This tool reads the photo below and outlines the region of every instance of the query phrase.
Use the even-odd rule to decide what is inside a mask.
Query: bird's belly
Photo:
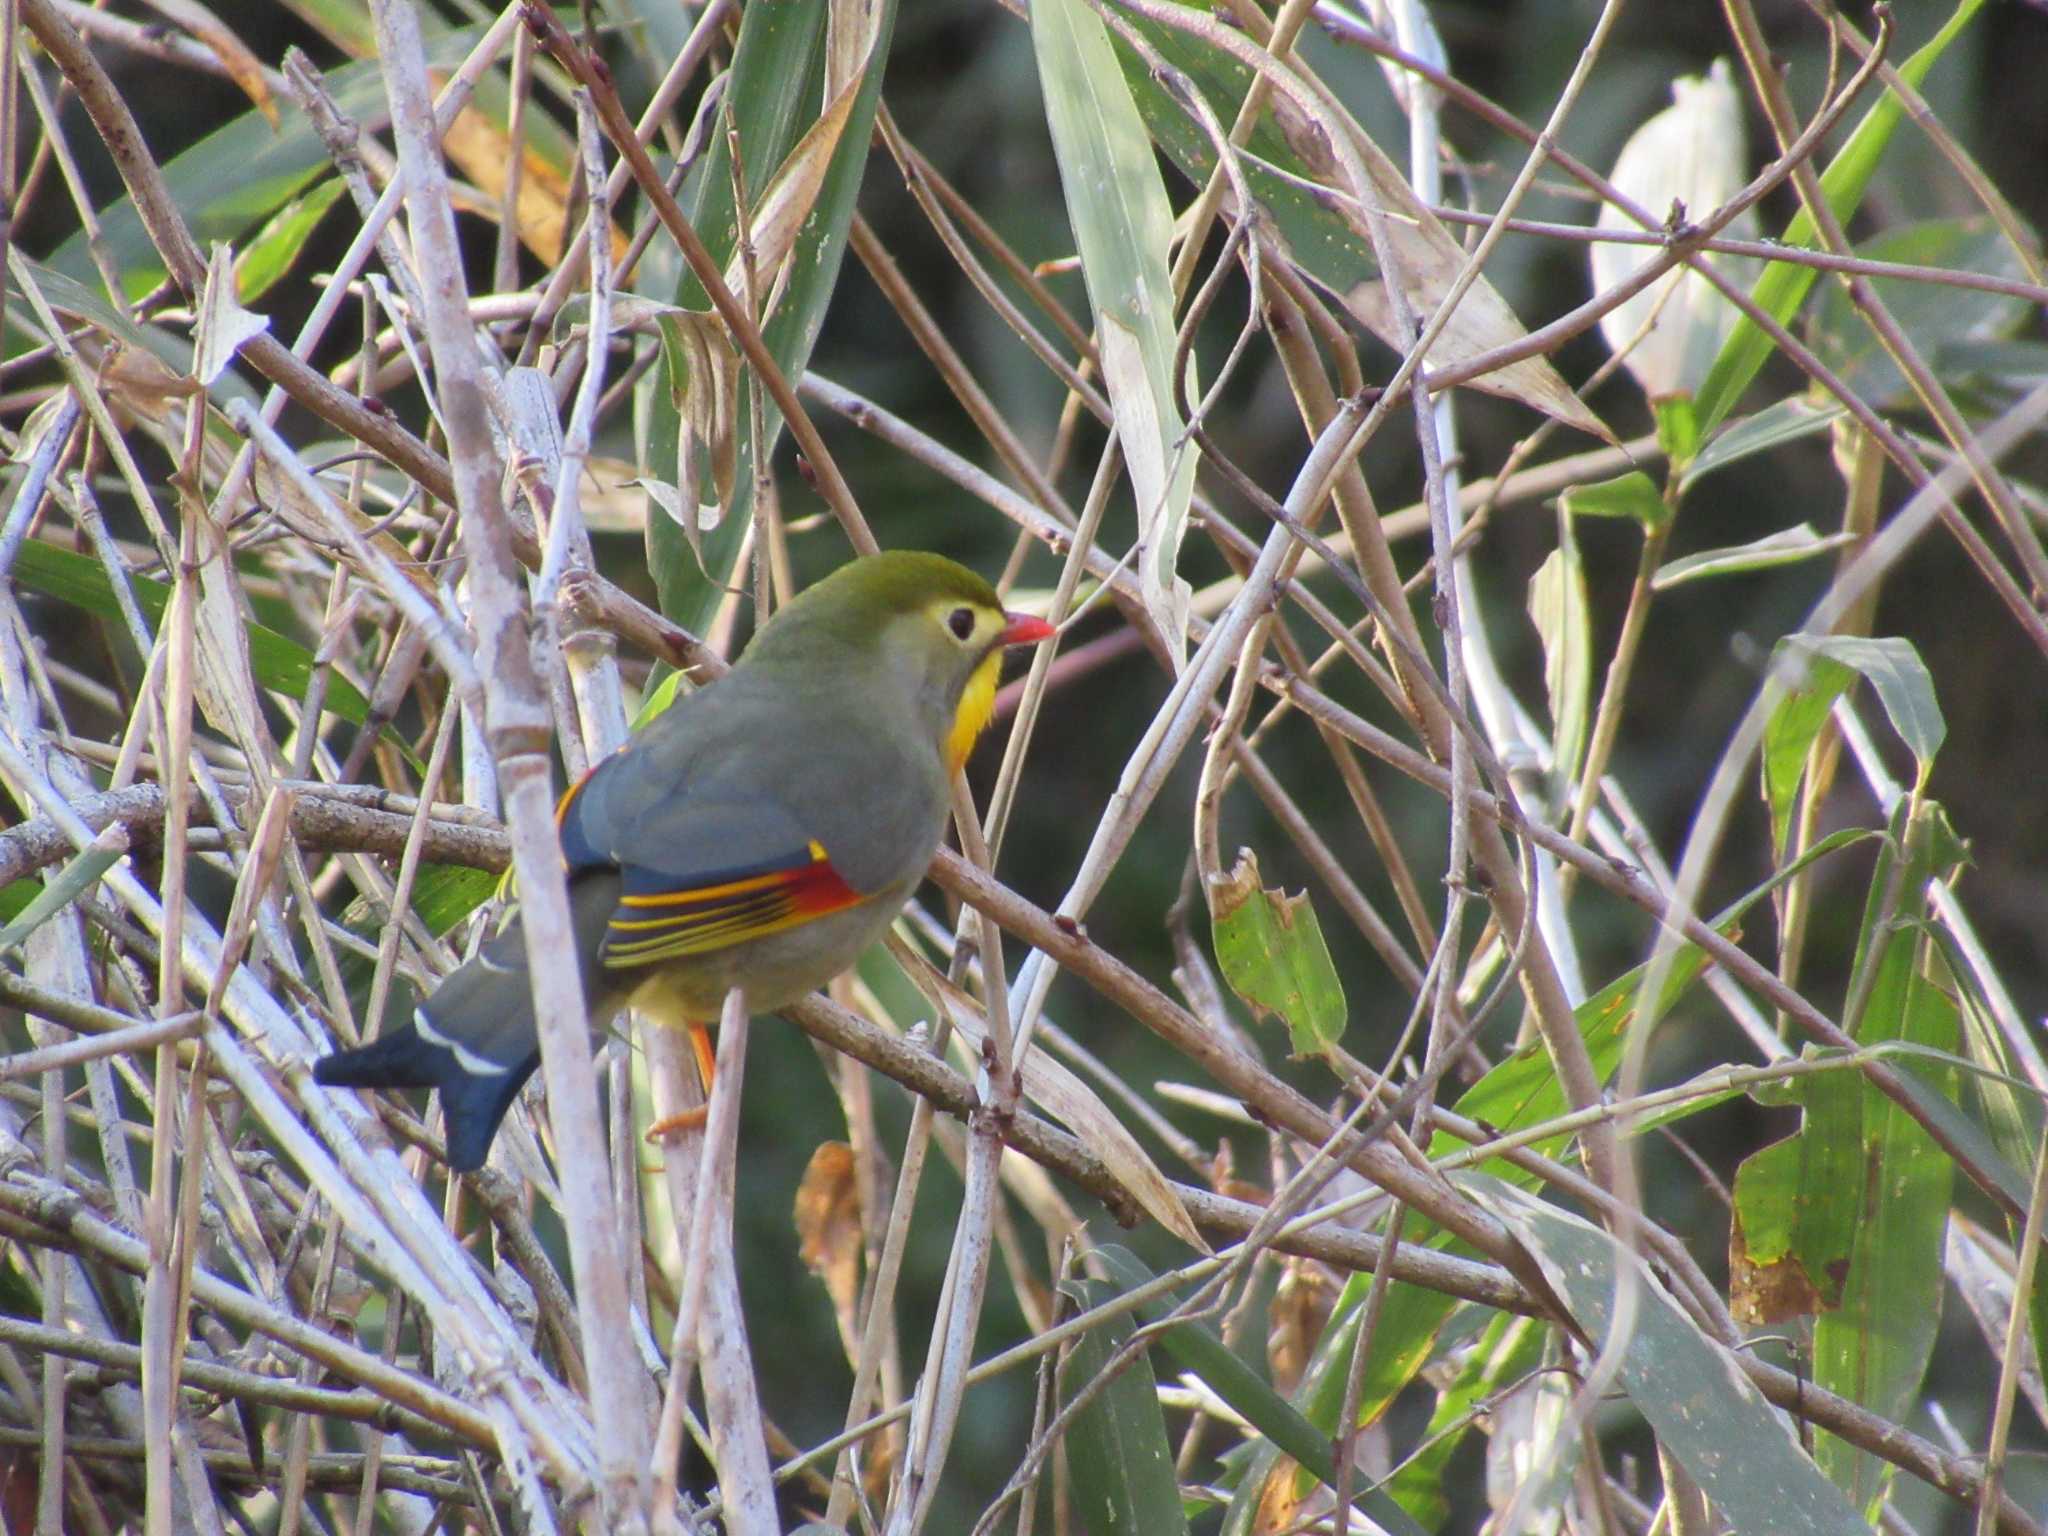
[[[848,908],[718,950],[683,957],[653,968],[633,985],[627,998],[633,1008],[667,1023],[714,1022],[721,1014],[725,995],[736,985],[744,990],[750,1014],[773,1012],[812,992],[849,967],[885,931],[914,887],[913,881]]]

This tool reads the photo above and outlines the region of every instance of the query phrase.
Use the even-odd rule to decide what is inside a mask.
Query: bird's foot
[[[645,1133],[644,1140],[649,1145],[660,1144],[680,1132],[700,1129],[705,1125],[708,1115],[708,1105],[699,1105],[653,1121]]]

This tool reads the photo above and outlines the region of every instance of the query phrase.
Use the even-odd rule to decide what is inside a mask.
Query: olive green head
[[[945,557],[924,552],[892,551],[854,559],[785,605],[760,632],[744,657],[748,667],[803,670],[814,685],[822,677],[834,677],[855,695],[871,702],[878,716],[898,719],[905,712],[943,748],[950,765],[959,764],[990,716],[1003,646],[1047,638],[1052,630],[1038,620],[1006,613],[994,588],[978,574]]]

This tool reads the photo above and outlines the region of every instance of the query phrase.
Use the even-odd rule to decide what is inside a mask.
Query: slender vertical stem
[[[426,312],[426,326],[449,444],[468,567],[486,726],[512,839],[526,941],[536,960],[529,968],[553,1123],[565,1181],[580,1192],[564,1209],[574,1263],[598,1459],[600,1516],[608,1530],[630,1533],[647,1529],[650,1432],[644,1370],[634,1348],[625,1266],[612,1201],[625,1193],[612,1190],[603,1141],[580,966],[562,962],[574,949],[548,775],[549,709],[533,655],[509,520],[501,499],[499,458],[488,424],[446,174],[440,155],[416,16],[402,0],[378,0],[373,9]]]

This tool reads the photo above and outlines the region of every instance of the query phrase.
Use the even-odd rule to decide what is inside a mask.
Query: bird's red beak
[[[1002,647],[1040,643],[1056,635],[1057,628],[1045,620],[1031,615],[1012,612],[1006,614],[1007,624],[997,639]]]

